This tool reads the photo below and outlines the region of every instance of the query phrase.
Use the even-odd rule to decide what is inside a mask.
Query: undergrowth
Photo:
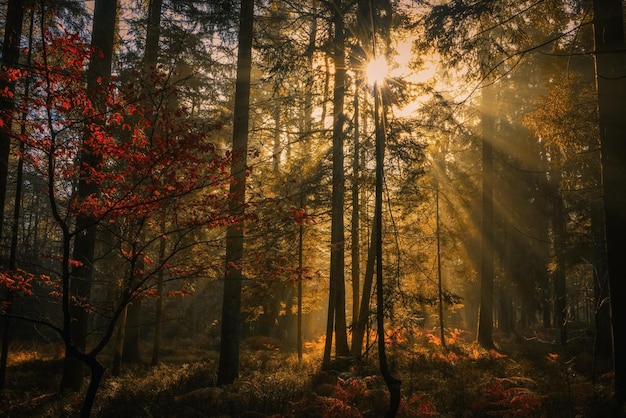
[[[246,345],[241,355],[240,379],[231,386],[220,388],[215,386],[218,354],[210,349],[192,346],[190,341],[172,343],[163,349],[163,362],[154,368],[145,364],[126,366],[121,377],[106,376],[99,391],[93,417],[152,417],[173,418],[218,416],[295,418],[316,417],[381,417],[386,412],[389,396],[383,380],[377,372],[376,353],[368,353],[367,360],[360,362],[350,361],[340,370],[321,371],[321,343],[309,344],[303,360],[299,362],[294,353],[281,351],[278,347],[261,338]],[[425,333],[422,339],[393,345],[389,352],[393,374],[402,380],[402,399],[398,417],[582,417],[613,416],[611,393],[612,375],[602,371],[592,380],[592,361],[587,345],[564,347],[521,337],[499,338],[499,350],[485,350],[459,335],[445,348]],[[0,417],[56,417],[74,417],[82,400],[82,394],[56,394],[63,360],[57,354],[45,355],[35,347],[22,347],[11,358],[6,387],[0,400]]]

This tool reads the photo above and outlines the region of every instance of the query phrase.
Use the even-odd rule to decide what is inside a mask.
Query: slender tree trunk
[[[347,327],[345,305],[345,248],[344,225],[345,180],[344,171],[344,154],[343,150],[344,140],[344,103],[346,78],[345,55],[345,38],[343,16],[337,12],[334,19],[335,29],[335,51],[334,55],[335,71],[333,107],[334,116],[333,131],[333,193],[331,239],[331,282],[336,287],[335,298],[335,324],[336,352],[337,356],[347,356],[349,352],[347,336]],[[343,3],[339,0],[334,0],[338,11],[343,10]]]
[[[323,354],[322,367],[323,370],[328,370],[331,366],[332,347],[334,324],[335,324],[335,303],[333,302],[335,299],[334,295],[335,291],[331,284],[329,291],[328,310],[327,314],[326,331],[326,336]]]
[[[157,276],[156,303],[155,324],[151,365],[156,366],[159,362],[160,351],[162,339],[163,327],[164,283],[164,274],[163,269],[160,269]],[[159,264],[163,263],[165,259],[166,241],[165,236],[161,236],[159,244]],[[165,222],[163,222],[161,228],[162,233],[165,234]]]
[[[552,197],[553,201],[552,210],[552,227],[554,239],[553,248],[555,269],[552,274],[553,278],[555,295],[555,304],[554,308],[555,318],[555,326],[558,326],[560,331],[560,345],[566,345],[567,341],[567,321],[568,323],[567,313],[566,276],[565,274],[566,262],[564,255],[565,237],[565,217],[564,213],[563,202],[560,191],[561,170],[555,167],[552,171]]]
[[[382,99],[379,87],[375,83],[374,90],[375,110],[376,166],[374,223],[378,225],[373,246],[376,252],[376,274],[377,324],[378,352],[381,373],[390,393],[390,406],[385,416],[389,418],[396,417],[401,399],[401,380],[393,377],[389,368],[386,352],[386,342],[384,322],[385,315],[384,294],[384,283],[382,226],[382,203],[384,168],[385,134],[384,114],[380,110],[380,103]]]
[[[275,175],[279,175],[281,156],[281,136],[280,132],[281,126],[281,102],[278,91],[280,90],[277,85],[274,91],[275,91],[273,114],[274,121],[273,144],[273,171]]]
[[[317,36],[317,19],[314,14],[312,15],[307,50],[307,63],[309,74],[306,84],[303,111],[303,133],[306,140],[302,142],[302,155],[307,156],[310,154],[310,146],[308,140],[312,130],[312,114],[313,84],[314,80],[312,75],[314,70],[313,66],[314,62],[315,45]],[[302,361],[303,351],[303,339],[302,318],[303,314],[302,310],[303,294],[303,269],[304,265],[303,261],[304,241],[304,226],[302,222],[298,229],[298,267],[297,304],[298,315],[297,320],[297,348],[299,361]],[[304,209],[306,204],[306,198],[302,182],[300,185],[300,207]]]
[[[327,346],[333,336],[328,334],[334,328],[336,343],[335,341],[336,356],[347,356],[349,352],[347,337],[347,326],[345,308],[345,273],[344,269],[345,259],[344,214],[345,181],[344,174],[344,134],[343,130],[344,122],[344,104],[346,76],[345,59],[345,38],[343,16],[342,17],[343,4],[342,0],[335,0],[333,13],[334,37],[334,58],[335,68],[333,106],[333,168],[331,237],[330,264],[330,284],[329,315],[333,313],[333,317],[327,320]],[[327,354],[323,358],[328,361]],[[333,322],[335,327],[330,328]]]
[[[491,107],[494,101],[493,86],[483,88],[481,124],[482,128],[482,212],[480,282],[480,304],[477,343],[486,348],[493,348],[493,303],[494,281],[494,263],[493,240],[494,236],[493,219],[493,146],[495,122]]]
[[[500,303],[500,319],[498,322],[498,329],[507,335],[509,335],[513,330],[513,321],[512,302],[510,288],[513,285],[512,274],[510,273],[501,279],[501,280],[505,281],[500,283],[499,289]],[[508,222],[504,220],[503,229],[503,244],[505,248],[504,259],[505,270],[509,272],[513,272],[515,268],[512,255],[513,252],[514,238],[511,234]]]
[[[2,117],[0,121],[0,175],[0,244],[3,240],[3,230],[5,215],[5,208],[7,189],[8,167],[9,163],[13,112],[15,105],[13,99],[0,94],[0,113]],[[10,0],[7,6],[4,37],[0,67],[3,74],[12,68],[16,68],[18,64],[24,14],[24,3],[20,0]],[[2,345],[0,355],[0,389],[4,388],[8,358],[9,342],[11,335],[11,321],[10,317],[12,300],[11,290],[7,289],[1,296],[8,305],[2,324]],[[7,81],[4,77],[0,77],[0,90],[14,91],[15,82]],[[9,267],[5,263],[5,255],[0,251],[0,271],[8,267],[12,270],[16,267],[9,260]],[[18,200],[20,199],[18,190],[16,193],[16,203],[15,210],[19,213]],[[22,186],[19,179],[18,187]]]
[[[352,284],[352,302],[353,306],[352,319],[352,329],[354,330],[359,317],[360,289],[360,220],[359,189],[360,165],[360,147],[359,138],[360,134],[359,115],[359,85],[358,82],[354,96],[354,146],[352,170],[352,209],[351,232],[351,262],[352,270],[351,274]]]
[[[97,92],[100,87],[100,82],[105,83],[110,79],[117,8],[117,0],[95,0],[91,45],[99,51],[92,55],[87,74],[87,92]],[[96,224],[93,218],[82,213],[76,220],[76,232],[74,243],[73,259],[81,263],[73,272],[70,284],[70,293],[80,299],[89,300],[91,287],[96,239]],[[70,312],[72,317],[70,334],[71,338],[70,344],[74,344],[80,351],[85,352],[88,329],[88,315],[87,310],[79,306],[72,306]],[[62,389],[80,390],[84,371],[82,363],[70,355],[66,355],[61,384]],[[97,187],[95,183],[88,181],[87,177],[81,173],[78,188],[78,199],[83,200],[96,193]],[[85,146],[79,160],[83,167],[97,167],[101,158],[91,153]],[[92,93],[94,108],[104,112],[107,108],[102,94]]]
[[[114,350],[112,364],[111,374],[116,377],[120,376],[121,370],[121,366],[124,348],[125,335],[127,319],[128,309],[127,305],[118,319],[117,328],[117,333],[116,338],[114,344]]]
[[[10,271],[15,271],[17,264],[19,222],[21,214],[22,193],[23,179],[23,158],[21,157],[25,150],[25,142],[20,142],[20,154],[18,161],[15,196],[10,248],[9,261],[8,267]],[[0,353],[0,392],[5,386],[9,346],[11,337],[11,324],[12,298],[11,291],[7,289],[5,301],[7,302],[7,306],[5,310],[6,315],[3,319],[2,340],[2,345]],[[34,7],[30,13],[29,38],[29,46],[27,60],[27,65],[30,65],[31,59],[33,39],[34,19]],[[27,78],[25,88],[26,102],[28,102],[28,96],[30,88],[30,80]],[[25,134],[25,125],[21,125],[21,135]],[[0,216],[0,222],[2,222],[2,216]],[[2,240],[0,231],[0,241]],[[23,118],[27,117],[24,114]]]
[[[594,281],[594,292],[593,296],[594,306],[595,344],[594,348],[596,358],[602,361],[612,360],[611,316],[608,271],[605,242],[606,240],[604,214],[603,208],[600,202],[592,202],[592,213],[591,226],[594,238],[594,266],[595,270]]]
[[[148,18],[143,66],[144,68],[144,76],[147,77],[146,84],[148,91],[148,97],[145,101],[148,110],[154,110],[153,114],[156,119],[158,109],[150,109],[153,105],[153,96],[155,93],[151,77],[154,72],[158,62],[158,54],[160,31],[160,25],[162,4],[162,0],[150,0],[148,7]],[[126,308],[126,329],[123,335],[122,363],[137,363],[141,362],[140,355],[141,327],[142,309],[142,299],[136,298]],[[132,268],[134,269],[132,286],[143,281],[143,271],[145,267],[142,257],[140,255]],[[142,218],[137,221],[138,230],[136,247],[143,247],[142,240],[143,234],[140,232],[146,220]],[[147,135],[150,139],[155,133],[153,128],[147,129]]]
[[[615,371],[615,396],[622,413],[626,398],[626,306],[623,302],[623,297],[626,293],[626,253],[624,243],[626,232],[626,195],[623,190],[626,179],[626,110],[626,58],[624,37],[623,4],[621,0],[593,0],[594,14],[595,59],[599,110],[599,121],[601,144],[606,232],[606,242],[612,314],[614,363]]]
[[[352,341],[352,355],[355,357],[360,357],[362,353],[362,348],[367,326],[370,316],[371,311],[370,306],[373,284],[373,280],[376,261],[376,249],[374,245],[371,245],[368,250],[368,254],[366,264],[366,269],[364,275],[362,294],[358,320],[353,330]],[[370,242],[374,243],[379,227],[374,218],[371,233]]]
[[[298,272],[297,295],[297,353],[299,362],[302,361],[303,353],[303,344],[302,321],[302,309],[303,287],[303,282],[302,284],[303,276],[302,272],[303,266],[303,247],[304,229],[302,224],[300,224],[298,230]],[[301,203],[302,201],[302,194],[301,192]]]
[[[367,256],[365,270],[363,278],[362,290],[359,311],[359,316],[353,327],[351,353],[353,357],[361,357],[366,330],[370,316],[370,304],[373,284],[373,280],[375,265],[375,249],[373,245],[369,245],[367,252]],[[377,231],[377,226],[374,219],[372,223],[372,231],[367,231],[369,235],[367,242],[371,244],[374,242]],[[361,131],[367,132],[367,113],[363,111],[363,126]],[[361,192],[361,200],[360,208],[367,208],[367,202],[365,194]],[[365,161],[365,149],[361,147],[361,161]],[[367,210],[363,213],[367,214]]]
[[[445,335],[444,320],[443,291],[441,264],[441,241],[439,201],[439,181],[435,176],[435,205],[436,229],[437,251],[437,264],[438,298],[440,335],[442,347],[446,347]]]
[[[253,33],[254,7],[254,0],[241,0],[239,39],[234,117],[231,174],[232,180],[230,188],[231,201],[229,207],[230,214],[237,222],[227,228],[226,243],[225,277],[221,329],[220,357],[217,381],[218,385],[232,384],[239,374],[239,352],[241,295],[243,274],[241,265],[244,247],[243,218],[245,203],[248,137],[249,111],[252,43]]]

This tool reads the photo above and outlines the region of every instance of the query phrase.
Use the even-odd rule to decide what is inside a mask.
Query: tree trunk
[[[606,362],[612,355],[611,317],[609,289],[605,242],[606,238],[604,215],[603,208],[600,202],[592,202],[592,212],[591,227],[594,238],[594,292],[593,296],[594,306],[595,344],[594,348],[596,359]],[[590,316],[586,313],[586,317]]]
[[[483,89],[482,106],[482,209],[480,283],[480,305],[477,341],[480,345],[486,348],[493,348],[493,293],[494,285],[493,212],[493,147],[495,124],[492,109],[494,100],[493,87],[489,86]]]
[[[90,379],[88,387],[80,412],[80,418],[89,418],[91,414],[98,390],[105,370],[103,366],[98,362],[96,358],[90,356],[89,358],[88,364],[90,371]]]
[[[243,216],[245,204],[249,111],[252,41],[253,36],[254,0],[241,0],[239,38],[234,116],[231,174],[232,180],[230,188],[231,200],[229,206],[230,215],[238,222],[227,227],[226,241],[225,274],[221,330],[220,354],[217,384],[222,385],[232,384],[239,374],[239,346],[241,294],[243,276],[241,263],[243,255],[244,236],[243,231]]]
[[[302,309],[303,287],[303,282],[302,284],[303,276],[302,272],[303,266],[303,239],[304,235],[303,224],[301,223],[298,229],[298,272],[297,295],[297,353],[299,362],[302,362],[303,352],[303,343],[302,320]],[[303,201],[301,191],[301,202]]]
[[[437,272],[438,294],[439,321],[441,345],[445,348],[446,346],[445,336],[444,319],[443,290],[441,264],[441,242],[439,200],[439,181],[435,175],[435,206],[437,253]]]
[[[117,333],[115,341],[113,357],[111,374],[116,377],[120,376],[122,359],[124,348],[125,334],[127,319],[128,310],[128,306],[126,306],[123,311],[118,320],[117,329]]]
[[[369,249],[366,264],[361,301],[359,312],[359,318],[353,331],[352,340],[352,355],[356,357],[360,357],[362,353],[362,347],[366,329],[370,315],[370,302],[371,298],[376,257],[376,248],[372,244]],[[373,243],[378,232],[379,226],[374,218],[371,234],[370,242]]]
[[[140,347],[139,349],[141,333],[141,308],[142,302],[140,298],[135,298],[126,308],[126,318],[125,331],[123,341],[122,362],[127,363],[136,364],[140,362]]]
[[[351,274],[352,284],[352,303],[353,307],[352,318],[352,329],[354,330],[359,317],[360,287],[360,221],[359,188],[360,166],[360,149],[359,138],[360,134],[359,115],[359,85],[357,82],[357,87],[354,96],[354,146],[352,170],[352,208],[351,231],[351,262],[352,270]]]
[[[322,363],[322,369],[326,370],[330,369],[331,365],[332,344],[333,338],[333,333],[335,321],[335,304],[333,301],[335,300],[334,293],[335,291],[331,284],[329,291],[328,310],[327,315],[326,330],[326,334]]]
[[[15,104],[13,99],[0,94],[0,112],[2,116],[0,134],[0,244],[3,240],[3,232],[7,186],[8,170],[10,152],[12,121],[12,115]],[[19,52],[24,12],[24,3],[20,0],[10,0],[7,5],[5,29],[3,42],[2,55],[0,63],[2,73],[17,66],[19,59]],[[11,336],[11,321],[10,317],[12,298],[11,291],[7,288],[1,299],[9,304],[2,322],[2,345],[0,353],[0,389],[4,388],[6,378],[9,344]],[[5,90],[13,91],[15,87],[15,82],[8,82],[4,77],[0,77],[0,91]],[[9,267],[5,263],[4,253],[0,252],[0,271],[7,267],[12,270],[16,267],[9,260]],[[15,210],[19,212],[19,191],[16,191]],[[21,186],[19,179],[17,185]]]
[[[20,43],[22,32],[22,25],[24,13],[24,2],[21,0],[9,0],[7,7],[5,28],[2,51],[3,51],[0,63],[3,74],[9,69],[17,66],[19,59]],[[12,113],[15,105],[13,99],[0,94],[0,113],[2,117],[1,121],[3,126],[0,130],[0,242],[2,242],[7,185],[8,169],[10,152],[12,117]],[[12,92],[15,86],[15,82],[10,82],[0,76],[0,91],[7,89]],[[4,268],[4,254],[0,254],[0,267]]]
[[[8,269],[13,272],[17,266],[18,234],[21,211],[23,180],[23,158],[21,157],[25,150],[25,146],[24,142],[20,142],[20,155],[18,159],[16,186],[14,204],[13,220],[11,231],[11,240]],[[11,337],[11,322],[12,298],[11,291],[7,289],[5,301],[7,302],[7,306],[5,310],[6,315],[3,319],[2,340],[2,346],[0,350],[0,392],[5,386],[9,346]],[[29,45],[27,61],[27,65],[31,65],[31,58],[33,38],[34,16],[34,8],[30,13],[29,40]],[[27,97],[30,89],[30,80],[27,78],[24,90]],[[21,125],[21,134],[25,135],[25,125]],[[0,216],[0,223],[3,222],[1,214]],[[0,230],[0,243],[2,234]],[[27,117],[24,114],[23,118]]]
[[[150,0],[148,7],[148,15],[144,59],[144,77],[148,77],[146,81],[146,86],[152,90],[152,84],[150,80],[151,75],[157,67],[160,35],[160,26],[163,0]],[[163,271],[161,268],[158,273],[157,282],[156,312],[154,342],[153,346],[151,363],[154,367],[158,362],[160,347],[162,328],[163,284]],[[159,244],[159,262],[163,261],[165,249],[165,239],[161,238]],[[132,360],[139,361],[139,351],[138,347],[139,339],[139,331],[136,336],[131,338],[136,339],[137,348]],[[147,102],[148,107],[151,105],[150,97]],[[163,223],[161,229],[164,234],[165,227]],[[129,316],[134,318],[134,313]],[[150,95],[155,94],[151,90]],[[126,348],[123,352],[126,353]]]
[[[307,65],[309,73],[307,79],[303,110],[303,134],[306,139],[311,135],[312,127],[313,123],[312,116],[313,82],[314,60],[315,47],[317,35],[317,19],[314,13],[311,18],[311,23],[309,35],[309,40],[307,48]],[[304,224],[300,223],[298,230],[298,270],[299,268],[297,291],[297,311],[297,348],[299,361],[302,361],[303,347],[302,310],[303,294],[303,270],[304,232]],[[300,185],[300,207],[305,209],[306,198],[302,182]],[[303,155],[306,157],[310,154],[310,147],[309,142],[306,140],[302,142]]]
[[[378,354],[381,372],[390,394],[390,406],[385,416],[388,418],[395,417],[398,411],[401,398],[401,380],[392,376],[388,363],[386,353],[386,343],[384,323],[385,314],[384,297],[383,251],[382,228],[382,203],[384,168],[385,134],[385,124],[383,123],[384,113],[380,111],[380,103],[382,99],[379,87],[375,84],[374,89],[375,111],[375,140],[376,166],[374,223],[378,225],[375,241],[372,246],[376,252],[376,274],[377,324]]]
[[[567,339],[567,306],[566,283],[566,260],[564,255],[566,238],[566,219],[563,199],[561,193],[560,184],[562,177],[562,171],[560,167],[562,161],[556,160],[552,166],[550,174],[549,186],[548,190],[551,202],[550,219],[553,239],[552,240],[552,263],[554,267],[551,271],[551,274],[554,287],[554,322],[555,326],[559,327],[559,341],[561,345],[566,345]]]
[[[507,335],[508,335],[512,332],[514,327],[512,304],[511,287],[514,284],[512,278],[515,267],[513,261],[513,251],[514,241],[509,224],[505,221],[503,225],[503,240],[505,248],[504,259],[505,270],[509,273],[500,279],[506,281],[500,283],[499,289],[500,303],[500,319],[498,322],[498,329]]]
[[[599,121],[601,144],[606,231],[606,243],[608,263],[609,284],[611,296],[615,377],[615,395],[618,406],[622,409],[626,401],[626,305],[622,300],[626,292],[626,252],[623,239],[626,235],[626,195],[623,190],[626,179],[626,110],[626,59],[624,38],[623,5],[621,0],[593,0],[594,18],[595,58],[599,111]]]
[[[334,58],[335,68],[333,106],[333,133],[332,206],[330,268],[330,284],[334,316],[335,348],[337,356],[347,356],[349,352],[347,337],[347,327],[345,307],[345,270],[344,203],[345,195],[344,156],[344,106],[346,75],[345,60],[345,38],[343,17],[342,13],[343,7],[342,1],[335,0],[333,20],[334,28]]]
[[[155,324],[151,365],[156,366],[159,362],[160,351],[162,339],[163,327],[164,283],[164,274],[163,269],[160,269],[157,275],[156,303]],[[166,241],[166,237],[161,237],[159,243],[159,264],[163,263],[165,259]],[[165,225],[163,221],[161,228],[162,233],[165,234]]]
[[[117,0],[95,0],[91,45],[99,51],[92,55],[87,74],[87,92],[98,92],[100,80],[110,80],[111,72],[115,26],[117,11]],[[96,239],[96,221],[89,216],[82,214],[77,217],[74,244],[73,258],[82,264],[74,270],[70,283],[70,293],[80,299],[88,300],[90,295]],[[79,306],[72,306],[70,310],[73,319],[70,323],[70,342],[83,352],[85,351],[88,328],[88,315],[87,310]],[[70,355],[66,355],[61,384],[61,389],[80,390],[84,373],[82,364]],[[97,187],[95,183],[91,182],[82,173],[86,171],[81,172],[78,188],[78,199],[83,200],[96,193]],[[87,167],[97,167],[100,157],[90,153],[89,149],[83,148],[83,152],[80,158],[80,165]],[[96,93],[92,95],[94,108],[104,112],[106,108],[103,95]]]

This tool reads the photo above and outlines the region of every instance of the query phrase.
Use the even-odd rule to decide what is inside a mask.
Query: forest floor
[[[200,347],[192,340],[171,341],[162,351],[162,363],[157,366],[141,365],[127,366],[121,377],[104,376],[92,416],[100,418],[160,417],[167,418],[219,416],[242,417],[383,417],[388,404],[388,393],[377,369],[376,354],[371,352],[367,361],[357,364],[348,360],[335,362],[337,370],[320,372],[322,341],[306,344],[303,360],[299,362],[295,353],[281,351],[270,338],[256,337],[246,341],[241,354],[241,379],[227,388],[215,388],[218,356],[216,351]],[[460,331],[452,332],[444,349],[433,332],[424,331],[417,339],[399,342],[388,354],[394,375],[402,380],[402,400],[398,417],[616,417],[612,402],[613,374],[602,370],[593,357],[593,341],[580,337],[564,348],[554,342],[554,336],[542,331],[529,331],[522,335],[507,337],[496,335],[498,350],[484,350],[471,341],[471,337]],[[50,345],[13,347],[10,358],[6,386],[0,399],[0,417],[76,417],[83,394],[57,394],[62,362],[59,352]]]

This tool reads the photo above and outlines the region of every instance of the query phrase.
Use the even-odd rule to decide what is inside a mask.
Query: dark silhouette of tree
[[[10,0],[7,5],[7,11],[2,49],[1,68],[3,75],[10,69],[18,67],[20,45],[24,15],[24,1],[20,0]],[[11,138],[9,133],[12,125],[14,102],[13,98],[4,95],[0,95],[0,124],[4,125],[4,129],[0,132],[0,243],[2,242],[4,221],[5,217],[4,215],[7,190],[7,180]],[[0,77],[0,92],[6,89],[13,90],[15,83],[4,77]],[[0,253],[0,265],[5,266],[4,253]]]
[[[344,106],[346,83],[345,36],[345,27],[343,14],[345,6],[341,0],[334,0],[332,4],[332,23],[334,28],[333,45],[333,59],[335,67],[333,94],[333,136],[332,202],[330,276],[328,315],[323,363],[327,368],[330,364],[333,332],[336,340],[335,345],[337,356],[347,356],[349,352],[345,306],[345,252],[344,219],[345,183],[344,166],[344,123],[345,119]]]
[[[606,242],[612,313],[614,365],[615,373],[615,396],[619,409],[623,408],[626,400],[626,307],[621,299],[626,292],[626,264],[625,249],[623,240],[626,235],[626,194],[622,191],[626,180],[626,142],[623,137],[626,132],[626,57],[624,37],[623,10],[623,2],[618,0],[595,0],[593,4],[594,18],[596,81],[598,95],[599,123],[601,143],[603,189],[606,229]]]
[[[8,156],[11,139],[9,133],[12,126],[12,114],[13,102],[10,98],[0,97],[1,124],[6,124],[7,131],[0,131],[0,245],[1,247],[4,218],[4,205],[6,197],[6,183],[8,172]],[[1,67],[5,72],[9,67],[17,68],[17,52],[21,35],[21,29],[23,14],[23,5],[14,1],[9,2],[3,47],[3,51],[7,51],[8,58],[5,64],[4,54]],[[17,255],[19,220],[21,208],[23,173],[23,159],[19,158],[18,162],[13,216],[11,226],[11,241],[7,269],[14,272],[17,267]],[[11,316],[6,316],[2,322],[2,345],[0,355],[0,391],[4,388],[6,378],[9,344],[11,337]],[[6,297],[0,293],[7,306],[7,313],[11,313],[11,290],[7,288],[5,293]],[[0,89],[13,89],[12,83],[8,83],[0,76]],[[29,42],[32,46],[33,18],[35,11],[31,11],[31,17]],[[0,248],[0,266],[4,267],[4,255]],[[24,146],[20,143],[20,151],[24,152]],[[11,19],[19,19],[19,21],[9,23]],[[30,60],[30,55],[27,64]]]
[[[241,262],[243,256],[244,230],[243,226],[244,218],[247,169],[249,106],[254,12],[254,0],[242,0],[239,25],[239,38],[235,100],[231,173],[232,181],[230,191],[231,200],[230,209],[232,224],[228,226],[226,237],[226,255],[223,306],[222,312],[220,354],[217,384],[222,385],[232,384],[239,375],[239,350],[241,317],[241,297],[243,274]]]
[[[107,108],[103,96],[96,93],[101,87],[102,83],[107,84],[111,76],[111,72],[117,7],[117,0],[97,0],[94,5],[94,12],[91,45],[94,49],[87,73],[87,91],[92,92],[95,98],[93,105],[97,112],[105,113]],[[78,262],[78,266],[73,270],[68,292],[79,299],[89,299],[94,266],[94,257],[96,242],[97,225],[94,218],[86,213],[81,213],[76,220],[76,229],[80,232],[75,235],[73,245],[73,259]],[[83,308],[68,304],[71,312],[67,316],[64,331],[69,333],[67,339],[80,351],[85,351],[88,325],[88,311]],[[89,170],[97,168],[102,158],[86,146],[80,158],[81,176],[78,186],[78,199],[83,201],[93,197],[97,192],[97,184],[89,179],[88,174]],[[84,372],[81,363],[71,349],[66,355],[61,383],[61,389],[81,390]]]
[[[481,99],[482,159],[482,190],[481,201],[482,207],[480,267],[479,271],[480,283],[480,305],[478,325],[477,341],[485,348],[493,348],[493,310],[494,288],[494,184],[493,157],[493,152],[496,130],[493,105],[496,99],[493,93],[493,86],[484,87]]]

